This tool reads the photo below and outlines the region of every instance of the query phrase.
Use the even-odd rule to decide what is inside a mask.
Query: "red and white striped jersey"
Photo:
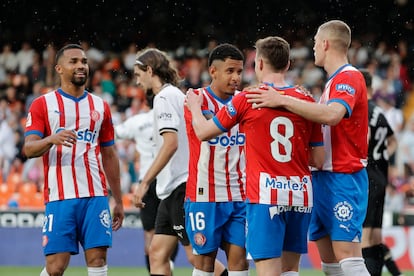
[[[234,97],[226,106],[217,113],[213,120],[223,132],[238,123],[241,132],[246,134],[246,197],[250,203],[271,204],[290,206],[298,206],[313,207],[312,183],[309,165],[310,147],[324,145],[320,126],[282,108],[273,109],[269,108],[253,109],[251,104],[246,102],[245,91]],[[275,88],[286,95],[308,101],[314,101],[311,97],[303,94],[292,87]]]
[[[319,102],[322,104],[328,104],[335,102],[342,104],[348,110],[345,116],[336,126],[323,125],[322,128],[324,140],[325,154],[325,161],[322,170],[345,173],[349,173],[358,172],[367,165],[368,146],[367,142],[368,128],[368,106],[366,86],[363,76],[357,69],[350,65],[346,64],[337,70],[328,80]]]
[[[68,199],[98,196],[104,196],[108,194],[106,181],[102,166],[101,157],[99,147],[114,145],[114,131],[109,105],[100,98],[85,91],[82,97],[76,98],[59,89],[48,93],[36,99],[32,104],[29,111],[26,125],[25,136],[34,134],[44,138],[65,129],[74,130],[77,135],[77,143],[70,147],[65,147],[61,145],[54,145],[43,155],[44,171],[45,178],[44,183],[44,196],[46,202]]]
[[[245,138],[244,133],[240,132],[237,124],[227,132],[209,141],[205,141],[201,142],[197,137],[192,126],[192,121],[191,112],[185,107],[185,118],[190,150],[189,171],[189,176],[186,188],[186,198],[193,202],[216,202],[243,201],[245,198],[245,156],[244,152]],[[209,86],[195,91],[198,93],[202,91],[204,98],[202,107],[202,111],[205,116],[210,117],[214,116],[231,98],[226,101],[224,101],[216,96]]]

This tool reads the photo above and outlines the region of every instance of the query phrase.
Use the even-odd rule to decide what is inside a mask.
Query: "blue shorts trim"
[[[366,169],[360,171],[352,174],[336,173],[324,171],[312,172],[314,193],[314,207],[309,232],[309,236],[310,240],[315,241],[328,235],[334,241],[361,242],[362,227],[366,214],[366,210],[368,202],[368,179]]]
[[[75,254],[79,254],[79,245],[80,243],[84,250],[97,247],[112,247],[112,221],[107,197],[102,196],[96,197],[63,200],[50,202],[46,205],[44,222],[43,227],[43,250],[45,255],[57,253],[68,252]]]

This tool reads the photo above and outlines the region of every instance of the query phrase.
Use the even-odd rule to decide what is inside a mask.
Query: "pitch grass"
[[[39,275],[42,268],[40,267],[22,267],[0,266],[0,276],[26,276]],[[108,274],[110,276],[144,276],[148,275],[147,270],[142,267],[110,267]],[[70,267],[65,271],[65,276],[87,276],[86,267]],[[174,276],[190,276],[192,272],[192,269],[187,267],[176,267],[174,271]],[[320,276],[325,275],[319,270],[303,269],[299,272],[301,276]],[[405,271],[404,274],[406,276],[414,276],[414,272],[412,270],[411,272]],[[250,276],[257,276],[253,268],[250,272]],[[390,275],[388,272],[385,272],[381,275],[385,276]]]

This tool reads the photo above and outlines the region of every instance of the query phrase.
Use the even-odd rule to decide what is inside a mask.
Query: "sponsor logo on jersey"
[[[287,206],[279,205],[277,206],[273,206],[269,207],[269,214],[271,219],[273,219],[274,216],[284,212],[292,211],[300,213],[311,213],[312,211],[312,207],[298,206]]]
[[[245,142],[246,138],[244,133],[240,133],[237,131],[235,135],[233,135],[229,136],[225,134],[220,136],[218,136],[208,141],[209,144],[213,146],[221,146],[225,147],[232,146],[241,146],[245,144]]]
[[[310,181],[310,177],[309,176],[305,176],[301,179],[297,176],[281,176],[271,177],[269,174],[262,172],[260,174],[260,183],[265,186],[265,188],[284,190],[299,191],[304,192],[308,190],[307,185]]]
[[[343,91],[348,93],[352,95],[356,94],[355,93],[355,88],[354,88],[348,84],[337,84],[336,86],[336,90],[339,91]]]
[[[171,113],[163,112],[159,114],[158,118],[161,120],[172,120],[172,115]]]
[[[86,130],[81,130],[77,131],[77,140],[80,141],[86,142],[88,143],[92,143],[96,142],[97,132],[98,131],[90,131],[92,130],[84,129]]]
[[[32,125],[32,117],[31,112],[29,112],[27,117],[26,124],[26,125],[24,126],[29,127]]]

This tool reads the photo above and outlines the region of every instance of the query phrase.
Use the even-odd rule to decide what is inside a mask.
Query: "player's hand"
[[[281,105],[280,100],[281,95],[285,93],[284,92],[275,90],[273,87],[264,85],[259,86],[253,87],[248,90],[246,94],[247,101],[248,103],[252,103],[252,108],[257,109],[264,107],[268,107],[273,108],[278,107]]]
[[[201,107],[201,106],[203,102],[203,94],[201,93],[197,93],[194,91],[195,90],[191,88],[187,90],[186,95],[186,99],[185,104],[190,111],[194,108],[196,108]]]
[[[134,205],[138,208],[144,208],[145,206],[145,202],[143,202],[143,198],[147,192],[149,188],[149,184],[145,183],[146,182],[141,182],[137,187],[135,190],[133,197],[133,201]]]
[[[115,204],[115,205],[113,209],[112,222],[112,228],[115,232],[116,231],[122,227],[122,225],[124,218],[124,211],[122,203],[123,202]]]
[[[301,85],[296,85],[295,87],[297,91],[307,96],[308,96],[312,97],[312,93],[305,87]]]
[[[62,130],[57,133],[53,135],[50,136],[50,141],[55,145],[62,145],[68,147],[72,147],[77,141],[77,135],[75,131],[73,130]]]

